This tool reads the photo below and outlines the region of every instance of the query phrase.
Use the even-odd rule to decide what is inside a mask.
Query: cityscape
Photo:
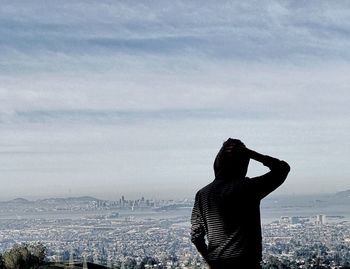
[[[20,199],[0,203],[0,252],[4,252],[16,244],[41,242],[47,249],[46,257],[48,261],[57,263],[69,261],[73,263],[78,261],[99,264],[112,268],[140,268],[140,263],[150,268],[208,268],[190,241],[190,217],[193,200],[188,199],[178,200],[161,200],[140,198],[135,200],[127,200],[124,196],[115,201],[100,200],[92,197],[64,198],[53,198],[35,201]],[[349,266],[350,256],[350,223],[347,217],[333,215],[315,214],[308,216],[281,216],[267,223],[263,221],[263,257],[265,265],[274,264],[284,264],[285,268],[313,268],[312,266],[325,266],[316,268],[345,268]]]

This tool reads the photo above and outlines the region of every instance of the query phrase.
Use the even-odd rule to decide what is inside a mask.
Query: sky
[[[144,197],[153,198],[182,198],[193,197],[196,191],[214,179],[212,164],[223,141],[230,137],[241,139],[250,149],[288,161],[291,167],[289,177],[275,194],[329,193],[349,189],[350,133],[350,24],[350,1],[318,1],[316,6],[312,1],[219,1],[123,1],[60,1],[10,1],[0,0],[0,200],[22,197],[30,199],[87,195],[111,199]],[[268,171],[261,164],[252,161],[248,173],[251,177]]]

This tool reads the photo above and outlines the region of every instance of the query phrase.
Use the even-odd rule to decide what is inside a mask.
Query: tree
[[[46,248],[40,243],[30,245],[26,244],[17,244],[13,246],[10,250],[5,252],[3,256],[3,264],[6,269],[30,269],[37,268],[44,263],[46,255]]]
[[[17,269],[24,268],[24,261],[26,258],[27,257],[23,257],[23,253],[22,249],[23,247],[19,245],[14,245],[13,248],[8,251],[4,253],[4,264],[7,269]]]
[[[341,264],[342,268],[346,269],[349,268],[350,268],[350,262],[346,261],[345,261]]]
[[[0,269],[4,269],[5,268],[4,265],[3,255],[0,253]]]
[[[41,243],[35,243],[37,244],[32,244],[28,246],[28,249],[31,255],[32,261],[33,264],[42,265],[45,261],[47,250],[45,246]]]
[[[137,267],[137,263],[136,260],[131,258],[127,258],[127,259],[124,263],[124,269],[133,269]]]
[[[145,269],[145,265],[143,261],[141,261],[137,268],[140,269]]]

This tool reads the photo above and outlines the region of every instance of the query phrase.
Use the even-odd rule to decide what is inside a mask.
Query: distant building
[[[320,215],[316,215],[316,219],[315,224],[318,225],[322,225],[326,224],[326,215],[318,214]]]
[[[280,219],[279,223],[282,224],[296,224],[300,223],[300,221],[299,217],[295,216],[290,217],[288,216],[282,216]]]
[[[290,218],[290,223],[292,224],[296,224],[300,223],[300,221],[299,217],[293,216]]]
[[[286,224],[290,223],[290,218],[287,216],[281,216],[280,221],[281,225],[282,223]]]

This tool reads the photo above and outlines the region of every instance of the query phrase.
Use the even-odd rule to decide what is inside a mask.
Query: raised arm
[[[254,192],[255,192],[261,200],[263,198],[280,186],[285,180],[290,170],[290,167],[287,162],[275,158],[270,156],[261,154],[252,150],[247,149],[247,152],[250,158],[262,163],[263,165],[268,167],[270,170],[269,172],[261,176],[249,179],[249,183]]]

